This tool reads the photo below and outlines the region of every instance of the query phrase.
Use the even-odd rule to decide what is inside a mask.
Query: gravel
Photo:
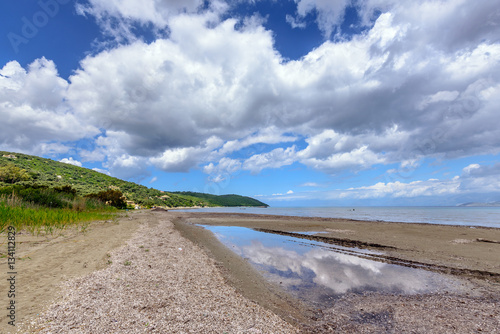
[[[66,282],[63,287],[63,296],[52,304],[46,312],[19,327],[19,333],[235,333],[295,333],[299,331],[273,313],[246,299],[226,283],[212,260],[197,246],[180,235],[169,220],[158,215],[151,214],[148,218],[149,223],[143,223],[133,238],[123,247],[110,254],[109,264],[107,268],[83,277]]]
[[[359,294],[348,293],[332,302],[331,307],[315,311],[316,317],[298,328],[284,321],[277,315],[242,296],[225,281],[215,261],[198,246],[181,236],[170,221],[171,217],[161,213],[151,213],[144,217],[137,233],[121,248],[111,252],[107,268],[64,283],[62,297],[56,300],[44,313],[20,326],[17,333],[300,333],[500,333],[500,299],[498,284],[482,284],[468,292],[413,295],[409,296],[373,293]]]
[[[306,332],[311,333],[413,333],[417,334],[438,333],[442,334],[489,333],[500,333],[500,302],[497,296],[465,296],[442,294],[414,295],[405,296],[401,295],[383,295],[375,293],[364,295],[348,294],[336,301],[334,307],[323,311],[321,318]]]

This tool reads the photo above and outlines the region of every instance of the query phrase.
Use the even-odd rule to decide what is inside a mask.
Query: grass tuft
[[[88,206],[82,202],[78,202],[78,206],[71,208],[49,208],[32,204],[23,201],[14,194],[9,196],[0,196],[0,233],[4,232],[8,226],[13,226],[19,231],[24,229],[33,234],[47,233],[52,234],[57,231],[70,226],[79,226],[84,232],[91,221],[112,219],[116,213],[116,209],[102,206],[96,206],[93,202]]]

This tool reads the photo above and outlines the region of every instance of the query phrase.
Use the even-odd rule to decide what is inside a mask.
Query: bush
[[[107,189],[109,190],[99,192],[99,193],[87,195],[86,197],[89,198],[93,198],[110,205],[119,209],[125,209],[127,206],[125,199],[121,191],[113,189]]]
[[[30,180],[31,178],[30,174],[24,169],[22,169],[12,164],[8,164],[10,165],[0,167],[0,180],[1,182],[10,183],[12,184],[17,182]]]
[[[52,189],[46,188],[25,188],[27,189],[22,189],[17,192],[18,196],[22,198],[24,202],[29,202],[34,204],[51,208],[67,208],[71,206],[69,202],[64,200],[65,199]]]
[[[63,186],[54,188],[55,191],[59,193],[67,194],[72,196],[75,197],[77,193],[77,191],[70,186],[68,185]]]
[[[24,202],[40,206],[52,208],[72,208],[76,198],[76,191],[69,186],[65,186],[57,188],[52,188],[42,185],[26,185],[17,184],[11,186],[0,188],[0,195],[14,195],[20,198]]]

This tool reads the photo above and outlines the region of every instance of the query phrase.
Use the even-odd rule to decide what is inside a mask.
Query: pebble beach
[[[495,333],[500,327],[500,306],[498,270],[488,257],[481,264],[464,258],[464,267],[493,273],[493,278],[459,277],[464,280],[464,289],[455,293],[438,293],[407,296],[370,293],[360,295],[347,293],[326,309],[312,309],[264,280],[250,265],[227,250],[207,231],[197,226],[199,222],[244,225],[256,228],[265,226],[283,230],[319,229],[322,223],[332,234],[341,233],[359,241],[367,240],[353,222],[344,221],[296,219],[247,215],[219,215],[142,211],[130,213],[113,223],[102,223],[91,226],[85,233],[77,232],[20,245],[20,255],[30,252],[30,260],[21,262],[20,270],[43,278],[60,266],[62,274],[32,290],[20,300],[18,321],[15,328],[7,327],[5,318],[2,323],[2,332],[9,333],[396,333],[401,332],[424,333]],[[472,247],[474,242],[451,244],[447,241],[440,256],[426,259],[426,254],[410,247],[400,252],[402,258],[420,254],[417,260],[454,266],[453,258],[460,254],[460,247]],[[72,256],[60,257],[60,263],[44,266],[44,256],[51,257],[54,247],[63,252],[65,247]],[[497,248],[498,244],[476,242],[479,251],[472,256],[481,257],[482,247]],[[391,239],[378,241],[396,249],[392,255],[396,255],[399,244],[387,242]],[[492,229],[481,231],[493,238],[498,231]],[[454,238],[454,228],[448,227],[449,238]],[[448,260],[446,252],[456,252]],[[462,235],[462,240],[473,240],[466,235]],[[415,241],[410,238],[406,244],[410,245]],[[482,233],[475,229],[470,233]],[[106,241],[106,232],[111,241]],[[75,275],[76,268],[82,269]]]

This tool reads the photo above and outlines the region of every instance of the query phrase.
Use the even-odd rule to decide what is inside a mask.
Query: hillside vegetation
[[[252,198],[236,195],[225,195],[219,196],[207,194],[190,192],[166,192],[118,179],[93,170],[30,155],[0,151],[0,194],[11,192],[20,193],[22,189],[43,189],[39,190],[31,190],[27,193],[41,193],[46,194],[50,193],[67,194],[67,203],[75,199],[71,196],[99,199],[109,202],[116,195],[113,191],[122,192],[125,201],[144,207],[160,206],[173,207],[216,206],[267,206],[266,204]]]
[[[267,206],[267,205],[255,199],[248,197],[237,195],[215,195],[203,193],[191,192],[174,192],[180,195],[193,197],[202,199],[216,206],[232,207],[237,206],[247,206],[252,207]]]

